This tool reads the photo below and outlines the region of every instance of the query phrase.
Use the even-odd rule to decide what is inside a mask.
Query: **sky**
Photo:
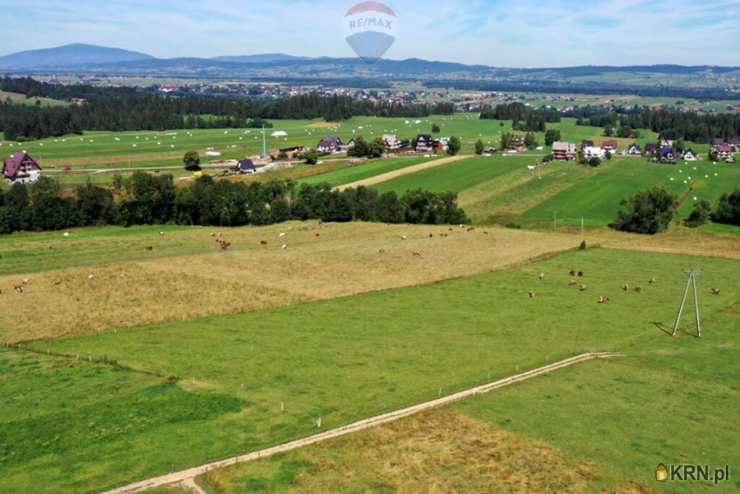
[[[740,66],[740,0],[517,0],[387,0],[398,18],[396,41],[385,56],[392,59],[419,58],[506,67],[548,67],[584,65],[635,65],[664,64]],[[287,0],[281,1],[223,0],[0,0],[4,21],[0,55],[79,42],[134,50],[165,58],[189,56],[204,57],[278,52],[306,56],[354,56],[344,39],[343,16],[356,1],[322,0]]]

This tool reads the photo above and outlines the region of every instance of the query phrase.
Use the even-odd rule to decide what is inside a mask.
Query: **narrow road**
[[[105,492],[104,494],[133,494],[152,488],[175,484],[193,485],[192,479],[209,471],[272,456],[323,441],[363,430],[459,401],[463,399],[482,394],[580,363],[596,359],[604,359],[624,356],[617,353],[599,352],[601,353],[586,353],[484,385],[466,390],[438,399],[362,420],[354,423],[280,445],[208,464],[138,482]]]
[[[356,188],[362,186],[367,187],[381,183],[406,175],[418,172],[427,169],[454,163],[472,157],[469,155],[458,155],[430,161],[416,165],[404,168],[351,183],[336,187],[336,190],[342,190],[350,188]]]

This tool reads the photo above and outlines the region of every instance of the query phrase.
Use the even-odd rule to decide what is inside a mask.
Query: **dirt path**
[[[399,177],[418,172],[423,170],[453,163],[473,157],[470,155],[459,155],[435,160],[404,168],[351,183],[336,187],[337,190],[342,190],[350,188],[356,188],[362,186],[367,187],[388,181]]]
[[[190,487],[195,484],[191,480],[212,470],[252,461],[285,452],[401,419],[425,411],[459,401],[463,399],[490,392],[500,388],[521,382],[577,364],[592,360],[618,357],[622,354],[601,352],[603,353],[586,353],[484,385],[466,390],[431,401],[366,419],[341,427],[273,447],[224,460],[138,482],[105,492],[104,494],[130,494],[161,486],[180,484]]]

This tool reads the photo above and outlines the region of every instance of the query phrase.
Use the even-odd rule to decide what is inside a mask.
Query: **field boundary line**
[[[577,364],[597,359],[604,359],[622,357],[622,353],[602,352],[591,352],[582,354],[486,384],[465,390],[437,399],[365,419],[317,434],[246,454],[141,481],[104,492],[103,494],[131,494],[157,487],[185,483],[212,470],[223,468],[268,457],[387,423],[475,396],[488,393],[494,390],[521,382]]]
[[[392,180],[393,179],[428,169],[454,163],[471,158],[473,155],[457,155],[433,160],[403,168],[350,183],[335,187],[335,190],[340,191],[351,188],[356,188],[362,186],[367,187]]]

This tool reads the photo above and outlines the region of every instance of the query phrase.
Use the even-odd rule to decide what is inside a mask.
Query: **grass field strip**
[[[340,190],[355,188],[362,186],[367,187],[381,183],[403,176],[415,173],[427,169],[458,162],[473,157],[470,155],[458,155],[439,159],[404,168],[355,182],[339,186],[335,189]]]
[[[521,382],[577,364],[596,359],[604,359],[622,357],[623,353],[595,352],[582,354],[535,369],[511,376],[491,383],[461,391],[451,395],[402,409],[355,422],[350,424],[307,437],[265,449],[196,467],[141,481],[108,491],[102,494],[131,494],[157,487],[175,484],[188,483],[196,477],[215,469],[219,469],[268,457],[384,424],[468,398]]]

